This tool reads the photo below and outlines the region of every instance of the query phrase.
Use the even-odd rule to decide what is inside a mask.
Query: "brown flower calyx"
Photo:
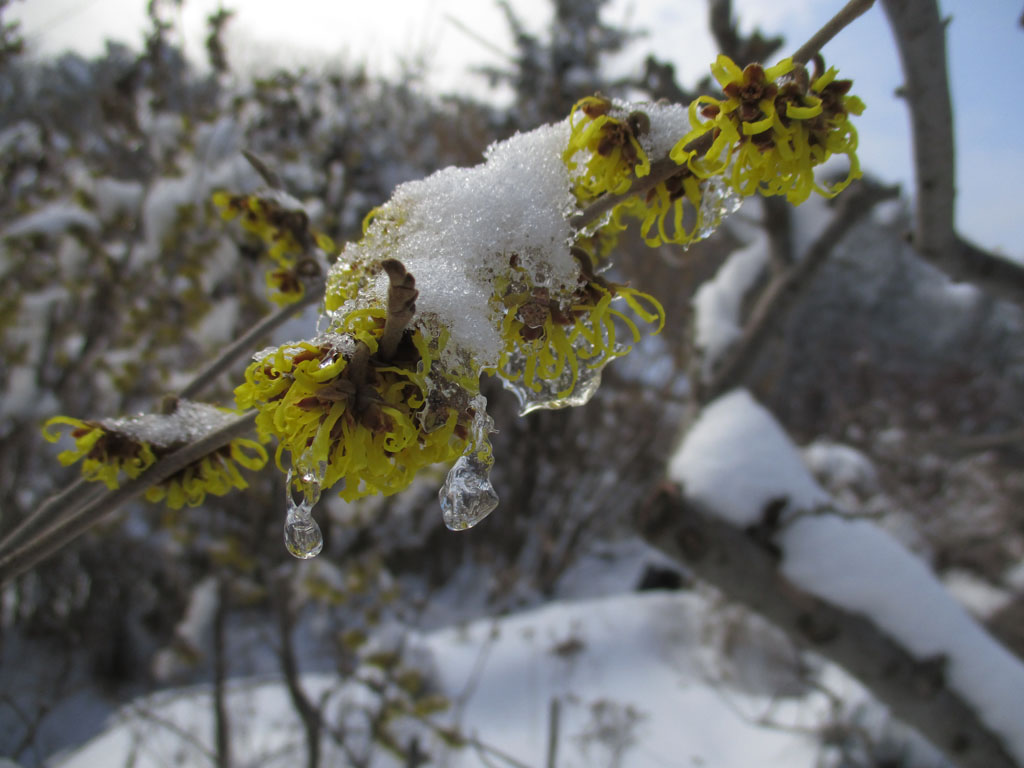
[[[409,273],[401,262],[395,259],[388,259],[380,264],[388,276],[390,282],[388,294],[387,315],[384,331],[380,339],[377,356],[384,361],[389,361],[394,358],[407,326],[415,314],[415,302],[419,293],[415,286],[415,278]]]

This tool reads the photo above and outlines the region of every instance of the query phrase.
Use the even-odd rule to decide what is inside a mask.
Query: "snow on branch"
[[[699,575],[860,679],[898,718],[915,727],[963,768],[1024,766],[1024,733],[1020,728],[1020,714],[1024,709],[1024,665],[982,629],[943,588],[929,568],[873,523],[837,514],[830,497],[812,478],[793,444],[770,414],[741,389],[721,397],[704,410],[671,460],[668,476],[683,490],[661,492],[636,515],[640,531],[651,543],[686,563]]]

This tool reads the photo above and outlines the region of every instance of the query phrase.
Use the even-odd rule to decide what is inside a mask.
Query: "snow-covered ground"
[[[556,604],[501,619],[483,620],[405,640],[434,668],[434,680],[454,706],[434,719],[439,725],[455,725],[471,744],[457,749],[424,741],[433,764],[464,768],[494,765],[544,766],[550,737],[552,701],[558,701],[558,766],[714,766],[728,768],[813,766],[820,747],[811,733],[826,715],[827,699],[819,694],[785,700],[747,692],[721,680],[701,641],[714,619],[712,605],[704,594],[649,592]],[[213,752],[213,708],[210,688],[187,689],[141,700],[124,709],[101,735],[55,764],[63,768],[98,768],[131,764],[137,767],[206,763]],[[282,681],[250,681],[232,683],[229,702],[234,730],[234,757],[238,765],[293,766],[303,754],[302,731]],[[338,713],[367,693],[325,675],[310,675],[302,681],[312,696],[329,695],[328,711]],[[394,757],[378,749],[372,766],[400,765]],[[769,716],[775,727],[758,724]]]

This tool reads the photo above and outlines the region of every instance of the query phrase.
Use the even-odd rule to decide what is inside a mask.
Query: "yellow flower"
[[[384,311],[368,309],[350,313],[338,331],[307,341],[283,345],[252,363],[246,371],[246,382],[235,390],[238,406],[258,408],[256,425],[262,436],[279,438],[275,460],[283,472],[282,454],[287,450],[293,470],[312,471],[321,487],[328,488],[345,479],[340,495],[348,502],[377,492],[387,496],[408,487],[418,471],[427,465],[454,460],[468,449],[470,411],[447,408],[428,430],[424,428],[427,388],[422,371],[429,371],[431,365],[430,348],[417,333],[413,334],[408,358],[383,364],[373,359],[384,323]]]
[[[268,294],[272,301],[281,306],[299,301],[305,294],[304,278],[316,278],[321,272],[316,260],[311,258],[317,249],[325,253],[332,253],[335,247],[330,237],[310,229],[308,216],[298,203],[283,195],[232,195],[222,191],[214,193],[212,200],[225,220],[239,219],[244,230],[254,235],[267,246],[267,253],[277,266],[266,274]]]
[[[628,191],[634,179],[646,176],[650,171],[650,162],[638,139],[645,130],[643,113],[634,113],[622,119],[611,116],[612,102],[600,96],[584,97],[575,104],[570,114],[571,136],[562,157],[573,176],[574,192],[580,202],[590,201],[605,193],[620,194]]]
[[[724,99],[701,95],[688,108],[693,129],[678,142],[669,156],[701,179],[724,176],[739,195],[785,195],[790,203],[800,204],[814,191],[831,198],[861,174],[856,154],[857,137],[848,115],[861,113],[862,101],[847,94],[852,81],[837,81],[834,68],[811,81],[805,68],[787,59],[768,69],[753,63],[742,70],[725,55],[720,55],[711,71],[723,89]],[[835,154],[846,154],[850,165],[846,178],[827,190],[816,183],[813,169]],[[686,147],[693,141],[707,137],[710,145],[703,153]]]
[[[162,458],[183,446],[194,434],[183,432],[174,415],[152,415],[129,419],[86,421],[64,416],[51,417],[43,426],[43,435],[49,442],[57,442],[61,435],[60,424],[72,427],[70,435],[75,441],[75,447],[61,452],[57,458],[65,467],[82,460],[81,476],[88,481],[101,481],[110,489],[119,488],[123,477],[136,478]],[[164,481],[149,488],[145,494],[148,501],[163,501],[172,509],[201,504],[207,494],[222,496],[234,488],[243,489],[248,487],[237,466],[256,471],[264,466],[268,458],[265,449],[253,440],[237,438],[222,448],[194,462]],[[234,415],[231,411],[194,403],[178,404],[190,416],[198,415],[215,421]]]
[[[156,462],[156,456],[151,446],[146,443],[137,441],[116,431],[105,428],[102,422],[81,420],[65,416],[57,416],[48,420],[43,427],[42,434],[47,441],[55,443],[60,439],[62,430],[53,428],[59,425],[72,426],[70,436],[75,440],[75,447],[58,453],[57,459],[64,466],[69,466],[82,459],[81,475],[88,481],[102,481],[110,490],[119,487],[121,473],[130,478],[138,477],[143,471]]]
[[[186,505],[194,507],[202,503],[207,495],[222,496],[234,489],[244,490],[249,485],[238,469],[238,465],[250,470],[259,470],[266,464],[268,457],[263,446],[252,440],[236,438],[227,445],[191,464],[161,483],[150,487],[144,496],[147,500],[153,502],[164,501],[169,508],[177,510]]]

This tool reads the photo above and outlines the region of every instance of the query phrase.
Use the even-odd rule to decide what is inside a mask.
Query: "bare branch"
[[[672,557],[685,563],[697,576],[722,590],[727,596],[768,619],[796,641],[846,669],[866,686],[896,717],[917,729],[961,768],[1019,768],[998,739],[982,723],[973,709],[954,691],[949,689],[930,663],[915,659],[865,618],[840,609],[798,589],[780,574],[776,555],[752,537],[683,498],[675,488],[657,493],[634,517],[643,538]]]
[[[873,4],[875,0],[851,0],[844,7],[791,56],[794,62],[805,64],[809,62],[828,42],[853,21],[868,10]]]
[[[323,728],[323,712],[308,695],[302,685],[301,674],[293,638],[296,621],[292,590],[288,574],[282,574],[277,581],[275,593],[275,601],[280,639],[279,654],[282,672],[293,705],[302,722],[306,737],[307,757],[306,768],[319,768],[321,760],[321,739]]]
[[[178,398],[191,399],[202,392],[215,381],[218,376],[224,372],[241,357],[252,352],[258,341],[304,309],[321,299],[321,290],[309,289],[301,300],[285,306],[262,320],[226,347],[194,376],[191,382],[178,393]]]
[[[227,702],[227,679],[228,673],[227,650],[227,628],[229,589],[227,581],[223,577],[218,580],[218,592],[216,609],[213,620],[213,688],[212,695],[214,714],[215,746],[217,758],[217,768],[231,768],[233,762],[231,748],[231,725]]]
[[[44,503],[22,521],[0,541],[0,553],[9,552],[22,545],[39,531],[54,525],[62,518],[71,514],[76,510],[98,497],[102,491],[102,487],[92,484],[80,477],[61,491],[48,498]]]
[[[783,44],[784,40],[781,36],[766,38],[756,29],[749,37],[741,38],[733,18],[731,0],[709,0],[709,25],[720,51],[728,56],[741,67],[753,62],[763,62],[773,55]]]
[[[284,188],[279,176],[260,158],[252,152],[248,150],[242,150],[241,154],[248,161],[250,165],[261,177],[268,187],[279,190]]]
[[[971,282],[996,297],[1024,305],[1024,270],[1021,266],[976,247],[959,236],[955,229],[955,147],[952,106],[949,90],[944,22],[935,0],[883,0],[883,6],[897,42],[905,79],[903,91],[909,108],[914,149],[916,203],[913,246],[924,257],[955,280]]]

